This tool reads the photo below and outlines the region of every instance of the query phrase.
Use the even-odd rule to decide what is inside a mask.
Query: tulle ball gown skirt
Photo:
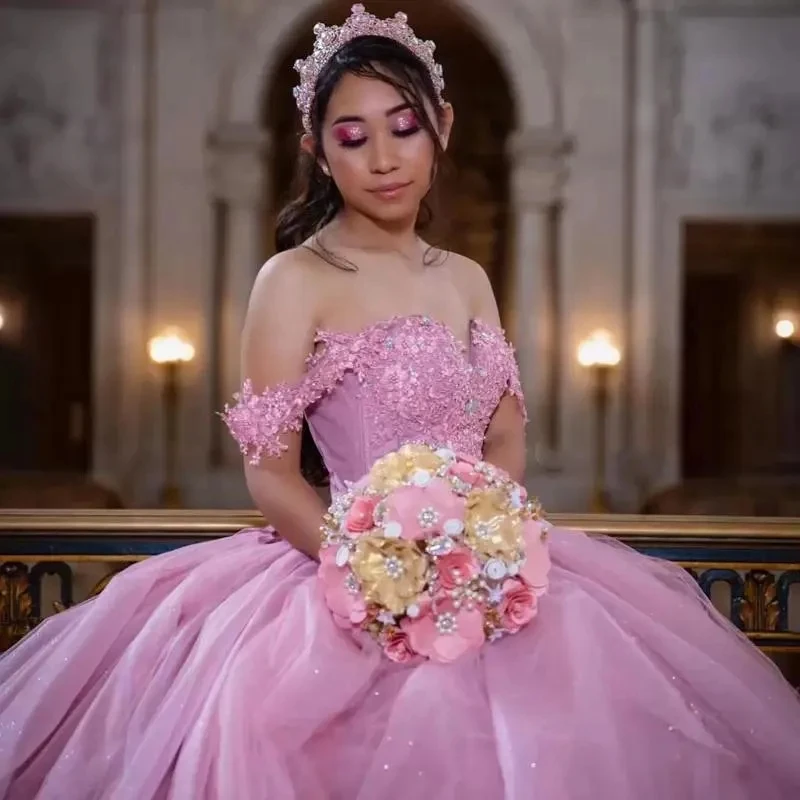
[[[134,565],[115,579],[99,597],[49,619],[0,660],[0,796],[13,800],[510,800],[782,800],[800,797],[800,702],[775,667],[717,614],[681,569],[642,556],[615,542],[560,530],[551,532],[551,586],[535,619],[524,630],[450,664],[393,664],[371,642],[358,642],[335,624],[322,599],[315,564],[266,532],[250,530],[225,539],[181,549]]]

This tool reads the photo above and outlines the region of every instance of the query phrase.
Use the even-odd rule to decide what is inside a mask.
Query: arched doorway
[[[414,7],[410,22],[419,36],[437,41],[437,58],[444,66],[447,98],[455,107],[456,121],[441,191],[441,204],[433,239],[442,246],[470,257],[484,266],[500,299],[507,293],[510,268],[510,206],[509,169],[506,142],[516,123],[514,102],[510,85],[496,57],[469,21],[454,7],[439,3]],[[334,0],[304,19],[296,28],[297,34],[287,42],[265,87],[261,118],[271,143],[268,195],[266,201],[265,240],[269,256],[275,213],[290,197],[300,126],[292,91],[298,77],[292,66],[295,60],[307,56],[313,45],[312,25],[318,20],[328,24],[340,23],[349,13],[350,1]],[[369,9],[382,16],[392,14],[391,10],[373,2]]]

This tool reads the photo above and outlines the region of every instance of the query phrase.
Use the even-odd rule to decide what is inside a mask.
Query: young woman
[[[428,44],[415,39],[402,15],[380,22],[357,6],[342,29],[319,29],[315,53],[300,65],[298,103],[303,120],[301,196],[281,214],[277,237],[280,253],[261,269],[243,332],[243,390],[225,418],[246,455],[246,475],[254,500],[276,529],[256,530],[152,558],[125,571],[97,598],[47,620],[0,661],[0,795],[13,800],[80,798],[208,800],[417,800],[589,800],[781,800],[800,796],[800,703],[773,665],[717,614],[683,570],[580,532],[551,531],[551,586],[532,625],[449,665],[401,665],[337,627],[325,605],[316,575],[323,504],[306,478],[327,470],[334,494],[367,471],[376,458],[411,440],[443,444],[501,466],[517,479],[523,477],[524,408],[513,354],[500,329],[494,300],[482,268],[421,239],[422,210],[453,123],[453,112],[442,96],[442,78]]]

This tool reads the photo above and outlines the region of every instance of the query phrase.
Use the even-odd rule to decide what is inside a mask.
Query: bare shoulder
[[[258,387],[270,386],[282,381],[296,380],[304,371],[306,358],[313,348],[323,295],[323,290],[317,277],[319,270],[312,255],[297,249],[273,256],[261,269],[255,279],[242,332],[242,373]]]
[[[262,266],[257,275],[252,289],[250,306],[262,309],[302,309],[304,315],[316,316],[319,297],[320,273],[319,259],[304,248],[296,248],[274,255]]]
[[[487,272],[479,263],[465,256],[450,251],[448,258],[454,277],[470,304],[470,308],[473,316],[495,324],[499,322],[499,316],[494,292]]]

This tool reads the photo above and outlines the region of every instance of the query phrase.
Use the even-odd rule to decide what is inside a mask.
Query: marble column
[[[571,149],[571,142],[560,130],[536,128],[517,131],[509,141],[514,239],[510,297],[506,298],[510,309],[507,321],[509,335],[517,350],[522,382],[531,421],[528,430],[529,473],[555,468],[558,460],[561,355],[560,350],[559,223],[563,189],[567,174],[566,159]]]
[[[269,136],[263,129],[249,124],[231,125],[218,128],[209,138],[209,175],[212,199],[215,209],[214,277],[211,301],[213,329],[210,338],[214,343],[215,356],[211,365],[213,405],[219,409],[240,384],[240,337],[254,279],[264,259],[265,202],[268,195]],[[232,443],[220,431],[217,423],[212,439],[210,459],[213,466],[238,463],[239,457]]]
[[[659,198],[659,172],[661,168],[662,116],[672,129],[672,121],[668,119],[669,82],[674,80],[675,65],[662,64],[662,37],[671,13],[663,0],[643,0],[636,9],[635,68],[637,72],[634,125],[635,147],[630,156],[634,159],[633,166],[631,235],[633,246],[629,329],[628,358],[630,381],[627,403],[628,419],[621,422],[628,426],[622,470],[622,490],[628,495],[625,499],[631,508],[640,508],[660,478],[660,472],[668,461],[665,444],[659,441],[665,418],[661,404],[673,382],[671,376],[663,377],[664,358],[660,351],[659,314],[665,295],[658,285],[659,222],[662,217]]]

